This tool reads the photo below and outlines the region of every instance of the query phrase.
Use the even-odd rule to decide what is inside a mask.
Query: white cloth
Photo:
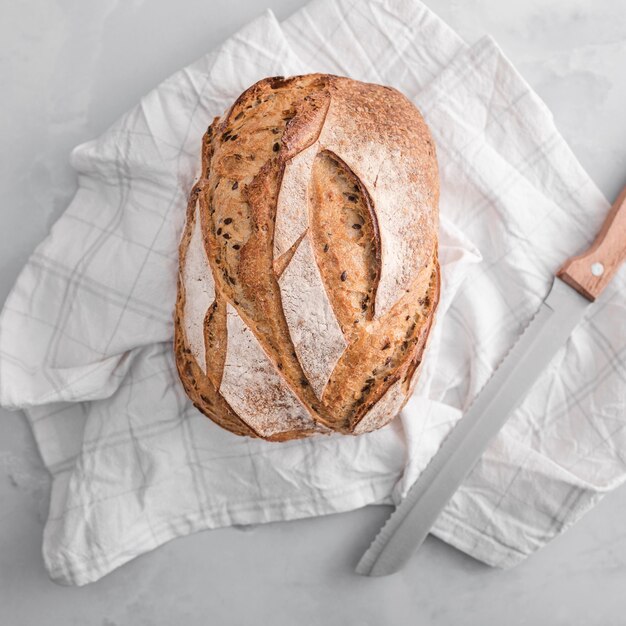
[[[67,584],[85,584],[170,539],[202,529],[320,515],[398,499],[423,468],[539,306],[561,261],[589,244],[609,206],[556,131],[550,113],[488,37],[470,47],[421,3],[411,0],[316,0],[280,25],[268,11],[217,49],[164,82],[99,138],[75,148],[71,159],[80,176],[77,196],[23,269],[0,317],[0,403],[25,409],[44,461],[53,476],[50,510],[44,533],[43,555],[51,578]],[[420,384],[400,418],[380,431],[355,438],[335,436],[277,444],[237,437],[206,420],[188,401],[176,376],[171,346],[178,241],[204,129],[244,89],[262,76],[326,71],[395,86],[413,99],[428,121],[437,145],[441,179],[443,300]],[[528,395],[437,521],[434,534],[491,565],[513,566],[562,531],[625,478],[626,285],[623,269]]]

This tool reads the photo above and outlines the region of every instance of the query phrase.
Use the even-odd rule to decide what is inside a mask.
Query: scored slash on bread
[[[324,283],[315,259],[310,236],[307,234],[301,241],[290,263],[279,279],[283,309],[288,326],[293,345],[306,377],[318,398],[322,398],[324,389],[338,361],[347,346],[347,342],[324,289]]]
[[[175,322],[175,353],[180,379],[196,407],[217,423],[238,434],[280,441],[331,432],[358,434],[380,428],[400,412],[414,386],[439,297],[439,268],[437,259],[438,177],[433,141],[419,111],[395,89],[328,75],[315,74],[288,78],[275,77],[261,80],[243,93],[225,115],[213,121],[203,140],[201,176],[190,195],[186,223],[180,247],[180,267]]]

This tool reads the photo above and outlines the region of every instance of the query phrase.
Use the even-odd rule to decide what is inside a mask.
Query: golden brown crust
[[[404,296],[382,317],[359,329],[339,361],[329,380],[324,392],[323,401],[328,406],[333,406],[337,416],[342,420],[343,429],[350,431],[380,399],[395,382],[403,378],[412,360],[421,357],[421,340],[429,327],[433,310],[438,300],[438,265],[435,258],[420,274]]]
[[[351,335],[367,321],[373,319],[376,289],[380,278],[380,238],[376,216],[373,211],[371,198],[358,179],[338,157],[328,151],[320,151],[313,164],[310,189],[309,212],[310,228],[318,265],[323,276],[332,305],[344,335]]]
[[[180,273],[175,325],[176,362],[183,385],[196,406],[217,423],[238,434],[282,441],[333,430],[345,433],[364,432],[383,426],[399,411],[414,386],[439,297],[439,268],[437,260],[438,175],[432,139],[417,109],[396,90],[335,76],[315,74],[288,78],[276,77],[261,80],[243,93],[224,116],[215,119],[203,139],[201,176],[190,196],[186,226],[180,246]],[[269,427],[255,421],[253,398],[249,411],[238,415],[224,398],[232,395],[233,376],[223,377],[228,351],[241,338],[227,335],[227,306],[231,306],[261,347],[267,363],[255,372],[239,368],[259,388],[261,372],[270,367],[278,374],[278,398],[290,393],[306,417],[295,431],[292,420]],[[197,363],[187,342],[184,317],[185,287],[184,267],[197,205],[204,245],[214,282],[215,300],[204,316],[204,364]],[[336,328],[325,340],[332,342],[339,358],[322,364],[301,351],[314,348],[315,336]],[[299,264],[313,259],[303,278],[299,297],[293,270],[288,281],[278,282],[296,254]],[[299,246],[311,246],[311,253],[299,254]],[[259,407],[269,400],[259,395]],[[337,323],[328,320],[329,311]]]
[[[230,430],[236,434],[257,437],[256,433],[237,416],[219,394],[216,387],[209,376],[205,375],[192,354],[188,344],[182,319],[185,302],[185,291],[181,272],[179,272],[177,298],[175,310],[175,323],[174,348],[178,373],[187,394],[198,409],[219,425]],[[194,220],[194,213],[198,196],[201,191],[201,186],[196,185],[191,192],[187,209],[187,220],[179,248],[179,257],[183,268],[190,241]]]

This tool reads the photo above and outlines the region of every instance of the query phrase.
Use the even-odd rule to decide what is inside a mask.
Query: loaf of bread
[[[180,249],[180,265],[175,320],[175,357],[182,385],[197,408],[216,423],[236,434],[281,441],[325,433],[361,434],[384,426],[399,413],[414,387],[439,298],[440,280],[437,249],[439,183],[434,143],[423,118],[410,101],[394,89],[328,74],[265,78],[247,89],[223,116],[214,120],[203,139],[200,175],[190,194]]]

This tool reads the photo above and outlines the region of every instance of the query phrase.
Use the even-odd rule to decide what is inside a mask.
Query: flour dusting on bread
[[[191,237],[182,271],[184,288],[186,295],[183,316],[187,340],[192,353],[202,371],[206,373],[206,367],[204,333],[204,322],[207,311],[215,299],[215,292],[214,283],[209,264],[204,247],[198,207],[196,206],[193,216],[193,224]]]
[[[251,331],[246,326],[233,306],[227,305],[227,322],[228,336],[237,338],[237,341],[229,341],[220,392],[241,418],[262,436],[269,436],[279,432],[297,429],[316,429],[315,423],[287,385],[278,374]]]
[[[300,243],[290,263],[280,279],[283,307],[296,352],[314,392],[321,398],[325,386],[337,362],[347,345],[325,291],[320,274],[313,255],[310,238],[307,234]]]

